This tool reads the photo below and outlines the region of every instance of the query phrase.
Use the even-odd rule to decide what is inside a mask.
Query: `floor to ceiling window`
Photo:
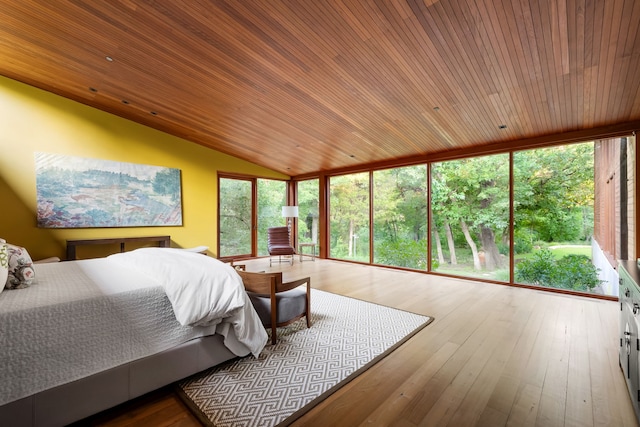
[[[373,171],[373,245],[374,253],[373,262],[379,264],[425,270],[427,266],[427,172],[426,165],[420,165]]]
[[[509,154],[496,155],[470,158],[437,163],[432,164],[431,173],[432,247],[431,261],[432,271],[455,275],[503,281],[509,281]]]
[[[635,138],[631,136],[590,142],[518,151],[409,166],[330,176],[327,183],[327,253],[330,258],[436,272],[443,274],[610,296],[617,296],[616,259],[635,257]],[[283,181],[222,174],[219,179],[219,257],[225,259],[267,255],[266,228],[285,224],[281,207],[287,205],[287,183]],[[320,179],[297,181],[297,243],[320,245]]]
[[[513,154],[514,170],[514,220],[515,282],[524,284],[593,293],[602,293],[602,287],[591,259],[591,241],[594,223],[594,144],[591,142],[517,152]]]
[[[370,234],[370,211],[369,172],[358,173],[331,177],[329,185],[330,191],[329,215],[330,243],[330,257],[334,258],[364,262],[370,262],[369,250]]]
[[[252,204],[253,181],[249,179],[225,178],[219,178],[219,250],[218,257],[222,258],[236,256],[248,256],[252,255],[252,227],[253,223],[252,216],[253,209]]]

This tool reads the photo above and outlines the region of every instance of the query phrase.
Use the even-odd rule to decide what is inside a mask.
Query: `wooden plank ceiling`
[[[580,130],[640,120],[640,0],[540,0],[331,0],[193,1],[149,0],[93,1],[9,0],[0,2],[0,74],[293,176],[450,150]]]

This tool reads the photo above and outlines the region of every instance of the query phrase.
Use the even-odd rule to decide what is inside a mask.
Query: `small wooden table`
[[[312,243],[299,243],[298,248],[299,246],[299,259],[301,263],[303,260],[303,255],[305,255],[310,256],[312,261],[315,261],[316,253],[316,243],[310,242]],[[306,247],[310,247],[311,249],[311,254],[304,254],[303,252],[303,248]]]

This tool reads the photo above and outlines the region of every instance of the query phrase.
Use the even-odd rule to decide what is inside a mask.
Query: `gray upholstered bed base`
[[[61,386],[0,406],[0,425],[18,427],[62,426],[84,418],[149,392],[236,357],[223,345],[223,336],[214,335],[192,340],[177,347]]]

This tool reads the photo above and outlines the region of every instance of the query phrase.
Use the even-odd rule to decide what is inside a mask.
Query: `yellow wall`
[[[288,179],[285,175],[198,145],[116,116],[0,76],[0,236],[9,242],[26,247],[34,259],[55,256],[63,258],[67,239],[81,239],[170,235],[174,247],[210,246],[210,254],[215,255],[217,240],[217,170],[241,173],[271,178]],[[183,226],[175,227],[97,228],[93,229],[44,229],[36,227],[36,192],[34,152],[44,152],[167,167],[180,169],[182,181]]]

